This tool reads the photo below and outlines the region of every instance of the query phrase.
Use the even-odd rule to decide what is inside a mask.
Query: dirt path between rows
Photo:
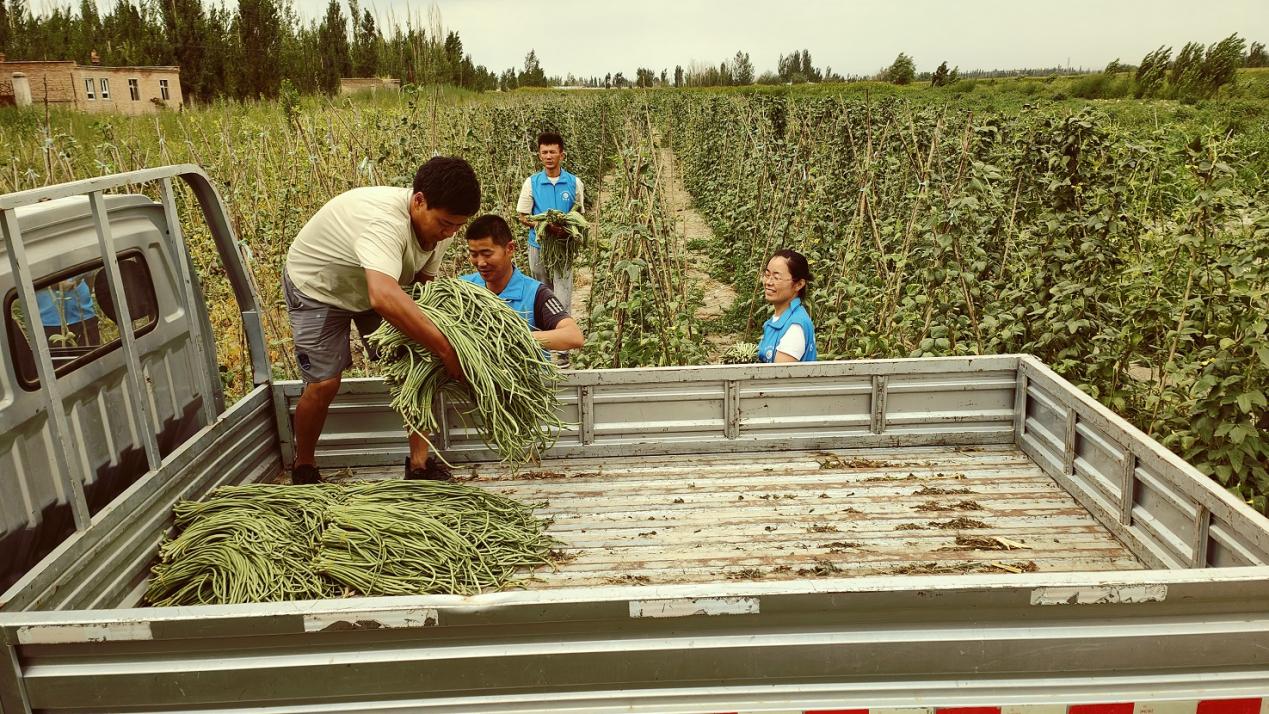
[[[705,219],[692,205],[692,199],[683,182],[673,150],[660,145],[656,150],[656,161],[665,186],[665,194],[681,243],[688,252],[688,277],[690,284],[703,286],[703,301],[694,314],[700,322],[717,318],[729,308],[736,298],[735,290],[730,286],[715,279],[700,267],[708,261],[708,255],[703,251],[691,248],[693,244],[707,243],[713,239],[713,233]],[[570,310],[585,330],[592,284],[592,270],[585,266],[578,266],[574,273],[574,284]],[[609,173],[601,183],[590,206],[600,207],[594,215],[593,224],[603,222],[602,205],[607,198],[605,189],[612,183],[613,175]],[[734,335],[710,335],[705,338],[712,344],[712,353],[731,344],[738,338]]]
[[[676,227],[688,252],[688,276],[692,285],[703,286],[703,301],[694,314],[698,320],[708,320],[716,318],[727,310],[737,297],[733,286],[717,281],[699,266],[708,261],[708,255],[703,251],[691,248],[693,244],[712,240],[714,236],[706,220],[692,205],[692,199],[679,172],[675,154],[669,147],[659,146],[657,150],[657,162],[664,173],[666,188],[665,194],[670,208],[676,220]]]

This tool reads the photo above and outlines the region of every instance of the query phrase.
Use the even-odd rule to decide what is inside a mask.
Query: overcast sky
[[[914,58],[919,71],[932,70],[941,60],[964,69],[1044,67],[1068,64],[1100,69],[1115,57],[1132,64],[1158,45],[1180,46],[1190,40],[1211,43],[1235,32],[1246,39],[1269,43],[1269,0],[892,0],[722,0],[642,0],[633,3],[598,0],[441,0],[436,3],[446,30],[457,30],[474,61],[494,70],[521,66],[527,50],[535,49],[547,74],[589,76],[621,71],[631,78],[638,67],[669,68],[695,61],[716,65],[739,50],[748,51],[758,73],[775,69],[779,54],[807,47],[817,67],[829,66],[840,74],[871,74],[904,51]],[[370,0],[369,6],[380,16],[427,18],[428,0]],[[304,17],[320,17],[329,0],[293,0]]]

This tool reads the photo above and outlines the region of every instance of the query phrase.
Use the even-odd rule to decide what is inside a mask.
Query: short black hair
[[[441,209],[460,216],[472,216],[479,210],[481,199],[480,185],[470,164],[462,158],[437,156],[422,164],[416,173],[413,183],[413,192],[422,193],[429,208]]]
[[[495,214],[485,214],[475,219],[466,229],[466,240],[477,240],[489,238],[497,245],[505,248],[515,238],[508,224],[502,217]]]
[[[565,148],[563,136],[556,132],[549,131],[540,133],[537,138],[537,145],[539,148],[544,145],[558,145],[562,153]]]

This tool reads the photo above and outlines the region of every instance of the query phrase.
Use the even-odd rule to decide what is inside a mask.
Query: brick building
[[[96,64],[80,65],[73,61],[8,61],[0,54],[0,105],[13,104],[15,100],[13,77],[15,73],[25,75],[33,105],[42,105],[46,100],[50,106],[60,106],[90,112],[107,112],[138,114],[157,111],[162,108],[177,108],[184,104],[178,66],[134,67],[104,67]]]

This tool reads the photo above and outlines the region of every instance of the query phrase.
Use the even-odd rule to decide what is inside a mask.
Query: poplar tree
[[[206,40],[206,20],[200,0],[164,0],[159,3],[164,33],[169,49],[162,63],[180,65],[182,73],[181,80],[183,93],[201,100],[209,100],[216,92],[202,82],[202,65]]]
[[[334,93],[338,90],[340,78],[350,76],[351,64],[346,20],[341,6],[338,0],[330,0],[324,17],[318,28],[316,37],[319,66],[318,82],[321,89],[329,93]]]
[[[276,96],[281,78],[279,58],[282,41],[282,36],[279,12],[273,0],[238,0],[238,16],[235,23],[236,34],[244,61],[238,63],[240,96],[248,98]]]
[[[733,68],[732,77],[736,85],[749,85],[753,83],[754,77],[754,68],[748,53],[737,51],[733,63]]]
[[[7,0],[0,0],[0,52],[7,52],[9,49],[9,37],[10,33],[9,16],[7,6]]]

